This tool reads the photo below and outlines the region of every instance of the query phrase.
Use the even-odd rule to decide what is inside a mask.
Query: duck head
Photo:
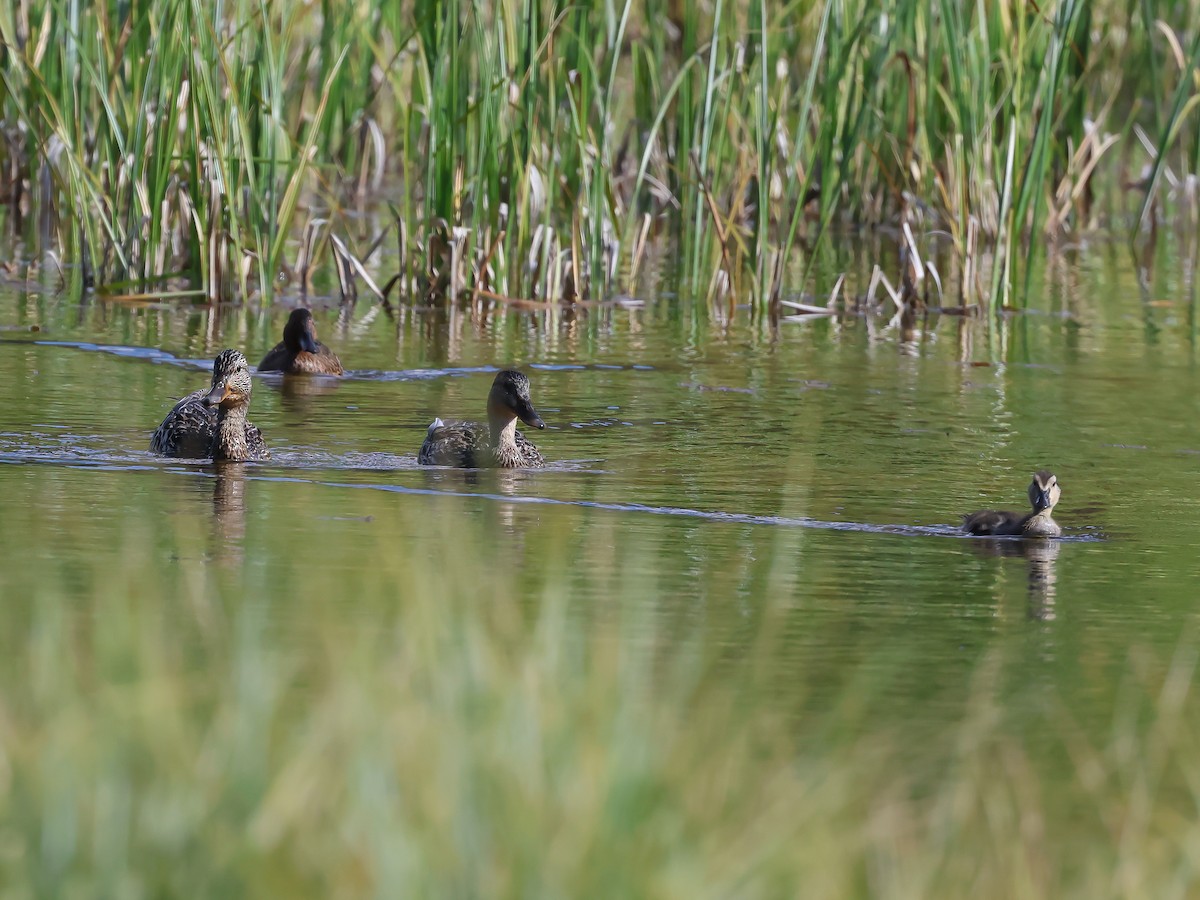
[[[514,370],[502,370],[495,378],[488,399],[488,409],[489,417],[510,420],[515,416],[528,426],[543,429],[545,424],[536,411],[531,401],[528,378],[521,372]]]
[[[252,382],[247,361],[243,354],[233,349],[228,349],[221,352],[214,361],[212,385],[203,402],[208,406],[217,406],[228,408],[249,404],[252,388]]]
[[[1060,499],[1061,491],[1055,475],[1047,470],[1041,470],[1034,475],[1028,490],[1028,495],[1034,511],[1038,513],[1051,511]]]
[[[305,308],[296,308],[290,315],[283,331],[283,338],[285,346],[293,354],[303,351],[314,354],[319,352],[314,319],[310,311]]]

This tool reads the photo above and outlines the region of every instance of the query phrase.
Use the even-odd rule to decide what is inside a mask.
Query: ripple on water
[[[99,343],[86,341],[44,340],[23,342],[40,346],[68,348],[86,352],[103,353],[125,358],[141,359],[146,361],[208,371],[212,370],[212,359],[180,357],[167,351],[151,347]],[[500,372],[500,366],[488,365],[484,366],[455,366],[391,370],[387,369],[349,369],[338,379],[331,376],[331,380],[351,380],[384,382],[423,381],[451,377]],[[630,365],[601,363],[588,364],[532,363],[527,367],[538,371],[563,372],[595,370],[600,371],[654,371],[655,367],[643,364]],[[276,382],[286,380],[282,373],[254,373]]]
[[[528,494],[501,494],[379,483],[352,483],[265,473],[271,469],[304,472],[351,470],[357,471],[446,473],[461,472],[483,473],[495,470],[466,470],[418,465],[416,456],[401,456],[382,452],[334,454],[320,449],[291,448],[274,451],[271,461],[246,463],[247,480],[300,482],[334,488],[375,490],[401,494],[448,496],[509,503],[567,506],[616,512],[701,519],[713,522],[922,537],[951,537],[968,540],[981,540],[952,525],[877,524],[848,521],[831,521],[808,517],[768,515],[684,507],[560,498]],[[212,461],[158,457],[148,451],[122,451],[86,446],[103,439],[99,436],[53,435],[44,440],[30,441],[35,436],[0,432],[0,464],[47,464],[124,471],[162,470],[193,473],[212,470]],[[612,474],[590,466],[595,460],[559,461],[543,468],[511,471],[526,480],[556,473]],[[1098,530],[1060,537],[1062,542],[1091,542],[1105,539]],[[990,538],[990,542],[1022,541],[1021,537]]]

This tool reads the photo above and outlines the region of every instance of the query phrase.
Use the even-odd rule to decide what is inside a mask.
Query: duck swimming
[[[1016,535],[1028,537],[1059,537],[1063,529],[1050,517],[1054,507],[1060,499],[1061,491],[1055,475],[1048,471],[1043,470],[1036,473],[1028,489],[1028,494],[1033,510],[1028,514],[1005,511],[985,510],[964,516],[963,527],[966,532],[975,535]]]
[[[531,403],[528,377],[516,370],[503,370],[496,375],[488,397],[488,426],[477,423],[444,423],[438,418],[431,424],[418,456],[419,464],[474,468],[478,467],[531,468],[546,465],[543,456],[516,428],[518,418],[528,426],[543,429],[545,425]]]
[[[268,460],[270,454],[259,429],[246,420],[252,387],[248,363],[243,353],[227,348],[215,358],[211,387],[188,395],[177,403],[153,434],[150,447],[152,452],[176,458],[209,458],[220,461]]]
[[[283,330],[283,340],[266,355],[257,367],[260,372],[277,371],[289,374],[311,374],[342,375],[344,371],[339,359],[329,348],[318,341],[313,317],[310,310],[298,307],[291,313]]]

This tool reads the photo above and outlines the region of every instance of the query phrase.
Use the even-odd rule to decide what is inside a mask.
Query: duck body
[[[498,467],[506,468],[543,467],[546,461],[538,448],[514,427],[512,446],[493,446],[488,426],[481,423],[462,422],[444,423],[437,418],[430,428],[417,456],[419,464],[473,468]]]
[[[496,377],[488,397],[488,424],[457,422],[446,424],[439,418],[431,424],[418,454],[419,464],[474,468],[490,467],[513,468],[535,468],[545,466],[544,456],[516,427],[518,419],[531,427],[544,428],[544,423],[532,405],[527,377],[516,370],[502,370]]]
[[[241,423],[243,431],[240,441],[227,441],[222,445],[217,444],[219,408],[207,405],[208,390],[199,390],[182,398],[169,413],[152,436],[150,450],[155,453],[173,458],[265,460],[271,456],[259,428],[243,419]],[[239,444],[244,445],[245,451],[236,448]]]
[[[1057,537],[1061,535],[1061,528],[1051,517],[1032,513],[1026,514],[1009,511],[986,510],[964,516],[964,530],[971,534],[981,536],[1016,536],[1039,537]]]
[[[196,391],[179,400],[152,435],[150,446],[151,452],[170,457],[237,461],[270,459],[270,454],[260,430],[247,420],[250,391],[250,379],[248,365],[243,354],[233,350],[226,350],[215,360],[212,386],[207,390]]]
[[[345,373],[339,359],[328,347],[317,340],[314,320],[310,311],[299,307],[291,313],[283,331],[283,340],[270,350],[257,367],[260,372],[282,372],[286,374],[341,375]]]
[[[1052,519],[1052,512],[1062,493],[1053,473],[1043,470],[1035,474],[1027,492],[1034,510],[1027,514],[1009,511],[987,510],[977,512],[964,516],[963,529],[968,533],[979,536],[1018,536],[1042,538],[1060,537],[1063,529]]]
[[[178,401],[152,435],[150,448],[153,453],[175,458],[208,458],[216,428],[216,410],[205,404],[208,390],[200,390],[186,396]]]

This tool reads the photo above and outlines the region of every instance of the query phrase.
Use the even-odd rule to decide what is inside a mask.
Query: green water
[[[318,331],[351,372],[344,381],[256,379],[251,412],[275,455],[272,463],[218,468],[151,457],[148,436],[178,396],[208,384],[203,364],[228,345],[256,361],[276,342],[288,311],[126,305],[0,288],[0,647],[0,879],[13,895],[624,896],[842,896],[1186,895],[1196,890],[1199,707],[1190,689],[1197,650],[1196,473],[1200,463],[1200,375],[1186,279],[1168,277],[1142,292],[1122,252],[1101,247],[1047,272],[1037,311],[991,323],[941,316],[907,336],[884,319],[715,324],[696,305],[672,299],[571,313],[405,311],[397,322],[364,303],[343,323],[329,306],[317,310]],[[432,418],[481,417],[494,366],[521,364],[547,429],[534,437],[552,465],[541,471],[471,473],[417,468],[414,455]],[[1060,476],[1065,540],[1044,545],[962,539],[954,530],[961,514],[982,507],[1021,508],[1031,472],[1041,467]]]

